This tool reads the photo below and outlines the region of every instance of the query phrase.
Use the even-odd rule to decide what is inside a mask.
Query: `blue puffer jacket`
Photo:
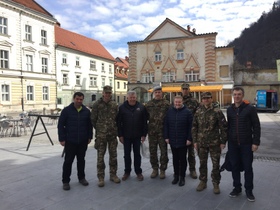
[[[74,108],[74,103],[71,103],[71,104],[63,109],[59,118],[58,125],[58,133],[59,141],[67,141],[71,142],[75,144],[79,144],[90,139],[92,139],[93,134],[93,130],[90,117],[90,111],[83,105],[82,104],[82,108],[79,113],[75,107]]]
[[[165,118],[164,129],[164,137],[165,139],[169,139],[169,144],[173,147],[178,148],[186,146],[186,141],[188,140],[192,141],[191,136],[192,121],[193,119],[192,114],[184,105],[182,108],[178,109],[177,110],[174,106],[169,109]]]

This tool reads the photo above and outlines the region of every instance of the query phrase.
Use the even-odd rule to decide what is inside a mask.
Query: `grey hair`
[[[127,96],[132,95],[137,95],[136,91],[133,91],[131,90],[127,92]]]

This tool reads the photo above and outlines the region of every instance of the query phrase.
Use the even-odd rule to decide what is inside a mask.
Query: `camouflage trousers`
[[[199,179],[204,182],[207,182],[208,172],[207,164],[208,162],[208,156],[210,152],[210,155],[212,163],[212,170],[211,174],[212,182],[218,184],[219,184],[221,179],[220,170],[220,160],[221,150],[219,146],[210,146],[208,147],[199,147],[198,150],[198,154],[200,161],[200,165],[199,169],[200,173]]]
[[[167,145],[163,137],[161,136],[150,136],[149,134],[149,143],[150,161],[151,165],[153,169],[158,170],[159,168],[164,171],[167,169],[167,165],[169,160],[168,158]],[[158,146],[160,149],[160,162],[158,159],[158,155],[157,150],[158,152]],[[160,168],[159,165],[159,161],[160,163]]]
[[[110,138],[106,137],[108,138],[97,138],[95,141],[95,149],[97,149],[97,175],[98,179],[104,179],[105,175],[105,170],[106,166],[104,161],[104,157],[106,152],[107,146],[108,145],[109,156],[110,176],[115,175],[116,175],[118,167],[117,156],[117,147],[118,143],[117,138],[113,137],[114,138]]]
[[[196,164],[195,156],[194,147],[192,143],[191,145],[190,145],[186,148],[188,148],[187,154],[188,158],[186,159],[188,159],[189,167],[189,171],[194,171],[197,169],[195,168]]]

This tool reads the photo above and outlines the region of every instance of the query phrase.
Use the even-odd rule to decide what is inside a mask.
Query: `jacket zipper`
[[[239,133],[238,129],[239,119],[239,108],[237,108],[236,111],[236,132],[238,145],[240,145]]]

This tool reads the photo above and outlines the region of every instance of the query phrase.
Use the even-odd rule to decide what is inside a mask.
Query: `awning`
[[[190,92],[217,92],[222,90],[223,89],[223,85],[217,85],[213,86],[191,86],[190,88]],[[168,87],[162,87],[162,91],[165,92],[181,92],[181,87],[179,86],[175,87],[172,86]],[[153,92],[153,91],[152,87],[150,90],[149,88],[149,92]]]

